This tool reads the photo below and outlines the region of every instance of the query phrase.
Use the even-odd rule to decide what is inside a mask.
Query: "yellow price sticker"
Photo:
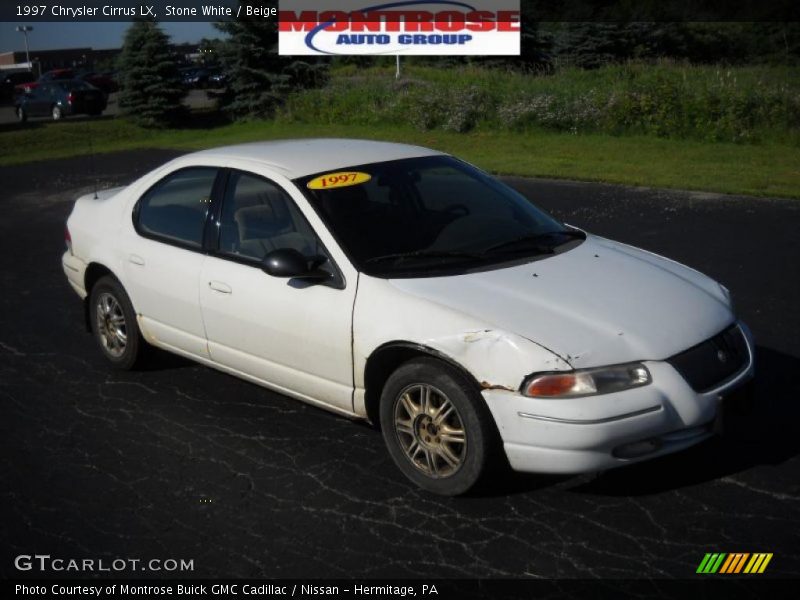
[[[363,184],[371,180],[371,175],[361,172],[337,172],[320,176],[308,182],[307,188],[313,190],[325,190],[346,187]]]

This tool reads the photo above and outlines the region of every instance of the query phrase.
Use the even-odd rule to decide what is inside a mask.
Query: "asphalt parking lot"
[[[743,198],[542,180],[509,179],[526,195],[567,222],[668,256],[707,273],[732,289],[740,315],[753,329],[758,345],[755,412],[732,421],[729,433],[680,454],[625,469],[576,478],[499,477],[477,495],[463,498],[436,498],[411,486],[391,463],[378,432],[206,368],[164,356],[143,372],[121,373],[108,370],[83,327],[81,305],[60,271],[64,221],[75,197],[92,189],[94,179],[88,157],[0,168],[0,290],[0,507],[3,513],[1,575],[14,577],[13,556],[37,553],[63,557],[194,559],[194,577],[443,577],[690,578],[706,552],[774,552],[765,577],[800,577],[800,201]],[[175,155],[162,150],[98,156],[93,161],[102,186],[125,183]]]

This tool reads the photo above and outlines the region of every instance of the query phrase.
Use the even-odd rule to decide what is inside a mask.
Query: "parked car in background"
[[[204,68],[197,68],[187,74],[184,78],[184,83],[187,87],[199,89],[207,87],[209,79],[209,71]]]
[[[207,66],[203,67],[196,66],[192,67],[185,67],[180,69],[181,79],[184,86],[188,88],[197,89],[214,88],[223,87],[227,80],[227,76],[221,72],[219,68],[214,66]]]
[[[74,69],[68,68],[63,68],[61,69],[56,69],[48,71],[42,74],[38,81],[41,83],[46,83],[44,82],[63,80],[73,79],[75,75]]]
[[[107,108],[107,99],[105,94],[100,90],[84,81],[77,80],[55,81],[41,83],[35,88],[17,97],[15,101],[15,108],[18,121],[23,123],[30,117],[50,116],[54,120],[59,120],[65,117],[78,114],[86,114],[94,116],[100,115]]]
[[[21,84],[16,86],[17,93],[24,93],[36,88],[44,83],[55,81],[61,81],[72,80],[75,76],[75,70],[68,68],[63,69],[57,69],[45,72],[35,81]]]
[[[0,101],[7,101],[12,100],[17,93],[21,93],[21,87],[19,91],[16,87],[32,83],[37,79],[31,71],[25,70],[23,71],[12,71],[0,72]]]
[[[228,76],[221,71],[215,70],[216,71],[211,71],[208,77],[208,86],[211,88],[222,88],[226,86],[228,81]]]
[[[181,78],[182,85],[187,88],[192,87],[192,81],[194,77],[195,72],[197,71],[197,67],[184,67],[179,69],[179,73]]]
[[[120,86],[119,83],[119,73],[116,71],[107,71],[99,74],[104,78],[110,80],[116,89],[113,91],[118,91]]]
[[[438,494],[462,494],[505,459],[514,470],[568,474],[598,471],[628,465],[688,448],[712,436],[721,417],[754,374],[754,344],[748,328],[736,317],[728,289],[705,275],[666,258],[585,232],[554,219],[504,183],[455,157],[422,147],[357,140],[297,140],[234,146],[186,155],[158,168],[128,186],[79,197],[68,220],[63,267],[69,283],[85,302],[86,320],[104,357],[116,368],[133,368],[151,344],[337,413],[379,423],[392,460],[413,483]]]
[[[115,80],[108,75],[90,71],[79,74],[74,78],[76,79],[88,83],[101,90],[107,95],[118,91],[118,86]]]

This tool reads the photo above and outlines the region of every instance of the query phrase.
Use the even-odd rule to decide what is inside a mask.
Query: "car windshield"
[[[294,181],[304,193],[356,267],[367,274],[382,277],[419,277],[461,273],[487,269],[512,262],[525,262],[569,249],[585,237],[581,232],[568,228],[530,203],[526,198],[505,184],[460,160],[447,156],[432,156],[361,165],[302,178]]]

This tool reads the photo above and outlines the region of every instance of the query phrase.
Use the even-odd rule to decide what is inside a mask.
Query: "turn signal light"
[[[577,377],[573,374],[567,374],[563,375],[546,375],[536,378],[529,383],[526,392],[528,396],[543,397],[561,396],[569,393],[575,386]]]

